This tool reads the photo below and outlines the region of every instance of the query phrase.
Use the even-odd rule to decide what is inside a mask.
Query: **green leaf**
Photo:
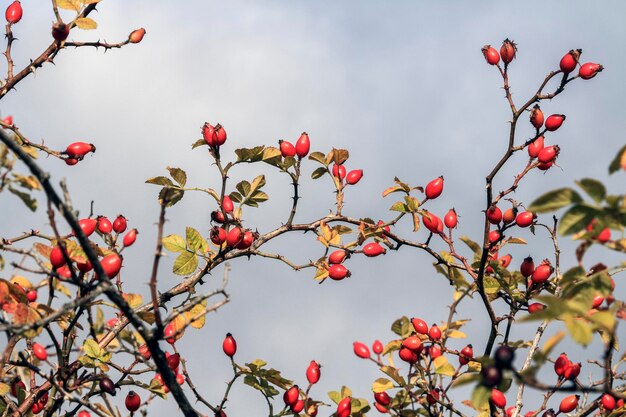
[[[164,204],[166,201],[166,207],[171,207],[182,199],[184,195],[184,191],[178,190],[164,186],[159,193],[158,198],[160,204]]]
[[[447,359],[443,356],[439,356],[434,360],[435,370],[436,374],[448,376],[452,376],[455,374],[455,370],[454,366],[449,363]]]
[[[192,144],[192,149],[194,149],[198,147],[204,146],[208,146],[208,143],[203,139],[199,139]]]
[[[576,184],[582,189],[597,203],[601,203],[606,196],[606,189],[602,182],[594,179],[589,178],[585,178],[579,181],[576,181]]]
[[[333,148],[331,152],[332,154],[332,158],[333,162],[337,165],[340,165],[347,161],[349,157],[349,151],[344,149],[337,149]]]
[[[579,232],[585,228],[597,214],[596,210],[587,206],[578,204],[573,206],[565,213],[564,213],[559,222],[558,229],[559,234],[564,235],[568,235]]]
[[[179,168],[167,167],[167,169],[174,180],[178,183],[180,187],[184,187],[186,185],[187,177],[186,172],[183,170]]]
[[[77,27],[84,30],[92,30],[97,28],[97,23],[92,19],[87,17],[83,17],[81,18],[77,18],[75,21]]]
[[[570,188],[562,188],[550,191],[544,194],[531,203],[527,210],[534,212],[539,213],[551,212],[574,203],[579,203],[583,201],[579,194],[574,190]]]
[[[263,160],[263,153],[265,148],[263,145],[248,149],[244,148],[236,149],[235,152],[238,157],[237,162],[255,162]]]
[[[13,188],[14,187],[8,187],[8,190],[15,195],[20,198],[25,205],[32,211],[36,211],[38,205],[37,200],[33,199],[30,194],[23,192]]]
[[[163,246],[169,251],[174,252],[184,252],[186,249],[186,244],[185,239],[178,235],[173,234],[168,236],[167,236],[162,239]]]
[[[327,173],[328,171],[326,167],[319,167],[312,172],[311,177],[313,179],[317,179],[321,177]]]
[[[274,147],[268,147],[263,150],[262,156],[262,160],[270,165],[277,166],[281,163],[282,159],[282,155],[279,149]]]
[[[488,401],[490,397],[491,393],[491,389],[488,388],[482,385],[477,385],[474,389],[471,395],[471,404],[476,410],[480,410],[488,406]]]
[[[205,253],[209,250],[209,246],[207,242],[201,235],[197,230],[191,227],[186,227],[186,243],[190,250],[197,251],[202,251],[200,252]]]
[[[92,339],[88,339],[84,342],[83,346],[83,350],[87,356],[91,358],[96,359],[100,358],[102,356],[103,350],[101,349],[96,341]]]
[[[405,380],[400,374],[397,368],[389,366],[383,366],[379,369],[391,378],[400,386],[404,386],[406,385],[406,381]]]
[[[395,211],[403,213],[406,213],[410,211],[406,204],[400,201],[395,203],[390,207],[389,211]]]
[[[568,329],[573,340],[581,345],[586,346],[592,341],[593,337],[591,326],[585,321],[581,318],[578,318],[572,315],[566,315],[563,319],[565,324]]]
[[[609,166],[609,174],[612,174],[620,169],[622,165],[622,161],[626,159],[626,145],[620,149],[613,160],[612,161]]]
[[[328,164],[326,161],[326,157],[323,153],[319,152],[314,152],[310,154],[308,158],[311,160],[316,161],[323,165],[327,168]]]
[[[173,268],[173,272],[178,275],[188,275],[194,272],[198,265],[198,257],[193,253],[185,251],[178,256],[174,263]]]
[[[172,186],[174,185],[172,181],[168,178],[163,176],[158,176],[156,177],[152,177],[145,181],[146,183],[159,185],[164,186]]]
[[[476,255],[480,255],[482,252],[481,246],[467,236],[461,236],[460,238]]]

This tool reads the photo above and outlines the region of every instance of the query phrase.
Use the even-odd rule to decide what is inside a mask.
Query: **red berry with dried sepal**
[[[439,388],[435,388],[428,393],[426,397],[428,404],[430,404],[432,405],[437,403],[437,399],[438,401],[440,399]]]
[[[435,324],[433,324],[430,328],[428,332],[429,338],[433,341],[438,341],[442,338],[442,333],[439,327]]]
[[[333,264],[328,268],[329,277],[334,280],[341,280],[349,276],[350,276],[350,274],[349,270],[342,265],[338,264]]]
[[[357,169],[359,170],[353,170],[347,173],[346,178],[346,183],[350,185],[354,185],[358,183],[361,179],[363,175],[363,170]]]
[[[544,115],[539,105],[535,104],[532,109],[530,115],[530,121],[533,126],[538,130],[539,129],[543,126],[544,120]]]
[[[364,359],[370,358],[371,354],[369,348],[363,343],[358,341],[353,343],[353,350],[356,356],[357,356]]]
[[[459,356],[459,362],[462,366],[463,365],[467,364],[469,361],[473,359],[473,346],[470,344],[461,349]]]
[[[489,222],[490,223],[496,225],[500,223],[502,219],[502,211],[496,206],[490,206],[486,211],[486,215]]]
[[[527,149],[529,157],[532,158],[536,158],[544,147],[544,138],[543,136],[539,136],[539,137],[529,144]]]
[[[252,244],[254,242],[255,236],[253,232],[249,230],[245,231],[241,240],[237,245],[236,248],[242,250],[248,249]]]
[[[52,27],[51,33],[54,39],[59,43],[65,41],[69,35],[70,31],[70,29],[69,25],[68,25],[63,22],[55,22]]]
[[[527,278],[531,276],[535,269],[534,263],[532,257],[526,257],[520,266],[520,271],[524,278]]]
[[[550,277],[554,269],[549,263],[543,263],[536,267],[531,276],[532,283],[539,284],[546,282]]]
[[[295,145],[295,147],[296,155],[301,159],[305,157],[309,152],[310,148],[310,140],[308,134],[305,132],[303,132],[297,141]]]
[[[214,210],[216,211],[211,212],[211,220],[218,223],[224,223],[226,219],[225,218],[224,214],[219,210]]]
[[[74,142],[67,146],[65,153],[69,156],[67,157],[76,159],[81,160],[87,153],[96,151],[96,147],[92,144],[84,142]]]
[[[314,384],[318,382],[321,375],[319,362],[318,364],[315,360],[311,361],[306,371],[306,375],[307,379],[310,384]]]
[[[136,411],[140,408],[141,403],[141,399],[139,395],[133,391],[131,390],[127,395],[125,399],[125,405],[128,411],[132,413]]]
[[[424,211],[422,214],[422,221],[425,227],[432,233],[437,234],[443,232],[443,223],[441,219],[432,212]]]
[[[237,345],[236,341],[232,335],[231,333],[227,333],[222,345],[224,353],[228,356],[232,358],[235,354],[237,350]]]
[[[296,151],[295,147],[291,142],[283,140],[279,140],[279,147],[283,158],[289,157],[293,157],[296,155]]]
[[[579,395],[572,395],[565,397],[561,402],[559,406],[559,412],[562,413],[569,413],[576,409],[578,407]]]
[[[229,247],[234,247],[238,245],[241,241],[244,235],[240,227],[234,227],[228,231],[226,242]]]
[[[574,71],[578,63],[579,58],[582,50],[578,49],[576,50],[571,50],[563,56],[560,62],[560,68],[562,72],[568,74]]]
[[[516,222],[517,226],[524,228],[530,226],[533,222],[535,218],[535,214],[531,212],[527,211],[517,214],[516,218]]]
[[[507,38],[504,40],[502,45],[500,49],[500,55],[504,63],[507,64],[511,63],[516,56],[517,48],[515,43]]]
[[[122,215],[118,215],[118,217],[114,220],[113,225],[113,230],[117,233],[123,233],[127,228],[127,219]]]
[[[604,69],[602,65],[595,63],[589,62],[582,65],[579,70],[579,75],[582,79],[587,80],[593,78],[600,72]]]
[[[107,217],[103,216],[98,216],[96,220],[97,224],[97,228],[99,232],[106,235],[111,233],[113,229],[113,226],[111,222]]]
[[[428,183],[425,189],[425,194],[428,199],[434,199],[441,195],[444,185],[444,179],[442,175]]]
[[[500,57],[497,50],[489,45],[485,45],[481,50],[483,54],[485,59],[490,65],[495,65],[499,63]]]
[[[570,362],[567,355],[563,353],[555,360],[554,367],[555,372],[559,377],[563,377],[565,373],[565,369],[566,369]]]
[[[146,31],[143,27],[138,29],[134,30],[130,33],[128,41],[131,43],[136,44],[141,42],[146,33]]]
[[[213,243],[218,246],[220,246],[225,242],[227,238],[227,234],[226,230],[221,227],[217,226],[215,226],[211,229],[210,234],[210,238]]]
[[[411,322],[415,330],[418,334],[426,335],[430,332],[428,326],[425,321],[419,318],[413,318],[412,317]]]
[[[458,217],[454,208],[451,208],[444,217],[444,223],[447,228],[451,229],[455,228],[458,224]]]
[[[566,116],[562,114],[555,114],[548,116],[548,117],[545,121],[545,127],[547,131],[555,131],[561,127],[566,118]]]
[[[368,257],[375,257],[386,253],[386,251],[381,245],[376,242],[371,242],[363,247],[363,254]]]

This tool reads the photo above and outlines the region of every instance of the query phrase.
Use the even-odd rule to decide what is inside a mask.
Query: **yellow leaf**
[[[81,6],[80,2],[76,0],[57,0],[56,2],[58,7],[62,9],[69,10],[79,11]]]
[[[376,393],[383,392],[390,389],[393,389],[394,385],[389,379],[383,378],[378,378],[373,382],[372,387],[372,391]]]
[[[450,338],[466,338],[467,336],[465,333],[458,330],[451,330],[447,332],[447,336]]]
[[[76,26],[84,30],[92,30],[97,28],[97,24],[93,19],[86,17],[84,18],[79,18],[75,20]]]
[[[186,319],[190,324],[194,328],[198,329],[202,328],[205,324],[206,320],[205,313],[206,315],[206,308],[207,302],[205,299],[204,301],[196,305],[190,310],[184,313]]]
[[[19,285],[26,290],[29,290],[32,286],[32,284],[24,277],[20,275],[16,275],[11,278],[11,283]]]
[[[123,297],[132,309],[135,309],[139,307],[143,304],[142,297],[142,296],[138,294],[125,293],[124,292]]]

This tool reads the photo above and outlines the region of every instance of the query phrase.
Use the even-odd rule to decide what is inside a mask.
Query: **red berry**
[[[88,237],[95,231],[97,222],[96,219],[86,218],[78,221],[79,226],[85,235],[87,237]]]
[[[70,31],[70,26],[62,22],[55,22],[52,27],[51,33],[54,39],[58,42],[62,42],[66,40],[69,35]]]
[[[224,215],[221,211],[217,210],[212,212],[211,213],[211,220],[218,223],[224,223],[225,221],[226,220]]]
[[[177,374],[176,377],[176,381],[178,385],[182,385],[184,384],[186,380],[184,375],[180,374]]]
[[[290,406],[294,404],[298,401],[299,397],[299,389],[298,385],[293,385],[293,386],[286,390],[283,396],[283,401],[284,399],[285,404]]]
[[[533,222],[535,217],[534,213],[527,211],[520,213],[516,216],[516,222],[517,226],[525,228],[526,227],[530,226]]]
[[[597,238],[598,242],[603,243],[604,243],[608,242],[611,238],[611,232],[609,228],[605,228],[598,234]]]
[[[79,160],[72,158],[65,158],[64,160],[66,164],[66,165],[71,166],[76,165],[79,161]]]
[[[170,323],[164,328],[164,332],[163,332],[165,340],[170,344],[172,345],[176,342],[177,334],[177,330],[173,323]]]
[[[399,357],[404,361],[408,363],[413,364],[417,362],[419,358],[418,354],[414,351],[410,349],[403,347],[399,350]]]
[[[593,299],[591,308],[596,309],[600,307],[604,301],[606,299],[601,295],[596,295]]]
[[[578,405],[579,396],[577,395],[571,395],[566,397],[561,401],[561,402],[559,406],[559,412],[562,413],[569,413],[576,409]]]
[[[375,257],[379,255],[387,253],[386,252],[386,251],[381,245],[376,242],[371,242],[363,247],[363,254],[367,256],[368,257]]]
[[[341,280],[345,278],[350,275],[350,273],[347,268],[346,268],[342,265],[338,264],[334,264],[329,267],[328,271],[329,273],[329,277],[334,280]]]
[[[206,121],[201,130],[202,130],[202,134],[205,141],[209,146],[216,146],[214,136],[215,131],[215,127]]]
[[[496,206],[492,206],[487,209],[486,214],[488,221],[492,224],[496,225],[500,223],[502,219],[502,211]]]
[[[503,221],[505,225],[512,223],[516,218],[517,213],[517,209],[513,207],[508,209],[503,213]]]
[[[350,185],[354,185],[358,183],[361,179],[363,175],[363,170],[357,169],[359,170],[353,170],[347,173],[346,178],[346,183]]]
[[[563,56],[560,62],[560,67],[561,71],[567,74],[575,70],[579,58],[582,51],[580,49],[576,50],[571,50]]]
[[[402,346],[413,351],[417,353],[421,352],[422,348],[422,344],[420,339],[419,337],[415,335],[411,335],[406,338],[402,341]]]
[[[555,372],[559,377],[564,376],[566,367],[568,366],[570,361],[565,353],[562,353],[556,360],[554,364],[554,368]]]
[[[603,408],[608,411],[612,411],[616,406],[616,401],[614,397],[610,394],[606,393],[608,394],[604,394],[601,398],[601,403]]]
[[[295,147],[291,142],[283,140],[280,140],[279,143],[281,154],[284,158],[289,157],[293,157],[296,155],[296,151]]]
[[[443,223],[439,217],[432,213],[425,210],[422,214],[422,220],[424,225],[430,232],[435,233],[439,233],[443,232]]]
[[[425,194],[428,199],[434,199],[438,197],[442,193],[444,184],[444,179],[442,175],[428,183],[425,189]]]
[[[122,233],[126,230],[127,226],[127,221],[125,217],[121,215],[117,215],[119,216],[114,220],[113,225],[113,230],[117,233]]]
[[[83,263],[77,262],[76,265],[77,269],[80,271],[85,273],[91,271],[93,268],[93,266],[90,261],[87,260],[87,261]]]
[[[434,323],[429,330],[428,334],[430,339],[433,341],[437,341],[441,339],[442,335],[442,333],[438,326]]]
[[[565,379],[573,381],[577,378],[581,371],[581,363],[573,363],[569,362],[565,369],[564,375]]]
[[[211,229],[210,234],[210,238],[212,242],[216,245],[220,246],[226,241],[227,237],[227,233],[224,228],[217,226],[215,226]]]
[[[347,253],[343,250],[340,249],[333,252],[329,255],[328,260],[329,264],[341,264],[346,258]]]
[[[222,200],[222,204],[221,205],[224,212],[231,214],[234,210],[234,204],[232,200],[229,195],[225,195]]]
[[[357,356],[364,359],[369,358],[371,356],[369,348],[364,343],[358,342],[354,342],[353,345],[353,350],[356,355]]]
[[[309,152],[310,148],[310,140],[308,134],[305,132],[303,132],[297,141],[295,145],[295,147],[296,155],[301,159],[305,157]]]
[[[528,257],[526,258],[525,258],[520,266],[520,271],[522,275],[526,278],[530,277],[534,271],[535,268],[534,263],[532,257]]]
[[[425,321],[419,318],[413,318],[412,317],[411,322],[415,330],[418,334],[426,335],[430,332],[428,326]]]
[[[141,400],[140,396],[133,391],[131,390],[127,395],[126,399],[125,400],[125,405],[128,411],[133,412],[137,411],[139,408],[141,404]]]
[[[536,313],[543,310],[546,306],[545,305],[541,303],[536,302],[531,304],[528,307],[528,312],[531,314]]]
[[[57,274],[62,278],[67,279],[71,278],[72,274],[71,270],[69,269],[67,265],[57,269]]]
[[[236,248],[242,250],[248,249],[252,244],[254,241],[255,237],[253,232],[248,230],[249,231],[245,231],[241,240],[237,245]]]
[[[543,126],[544,121],[544,117],[543,113],[538,104],[535,104],[535,105],[531,111],[530,116],[530,121],[533,126],[538,130],[539,129]]]
[[[118,255],[116,253],[112,253],[102,258],[100,262],[104,271],[108,278],[112,278],[116,276],[119,272],[121,268],[122,264],[122,258]]]
[[[553,114],[548,117],[545,122],[545,127],[547,131],[556,131],[562,124],[565,120],[566,116],[562,114]]]
[[[213,140],[215,145],[213,146],[220,146],[224,144],[227,138],[227,134],[223,126],[219,124],[217,124],[214,129]]]
[[[224,353],[228,356],[232,358],[235,354],[237,349],[237,344],[234,338],[231,333],[227,333],[222,345]]]
[[[47,352],[44,346],[41,345],[37,343],[33,343],[32,347],[33,353],[38,360],[45,361],[47,358]]]
[[[485,45],[481,50],[486,60],[490,65],[495,65],[499,63],[500,57],[496,49],[492,47],[489,45]]]
[[[378,355],[382,353],[384,348],[382,342],[379,340],[375,340],[372,346],[372,349],[374,353]]]
[[[537,267],[532,274],[531,278],[533,283],[538,284],[543,283],[547,281],[554,270],[550,264],[546,263],[543,263]]]
[[[346,177],[346,170],[345,166],[341,165],[334,164],[332,168],[332,174],[341,181],[342,180]]]
[[[391,401],[390,397],[386,391],[381,391],[383,392],[378,392],[374,393],[374,397],[376,402],[380,404],[385,406],[389,405]]]
[[[500,408],[504,408],[506,405],[506,398],[504,394],[499,390],[495,388],[492,388],[491,397],[491,401],[496,407]]]
[[[510,264],[512,260],[512,256],[509,254],[507,254],[498,259],[498,261],[503,268],[507,268]]]
[[[440,397],[439,390],[438,388],[431,390],[429,394],[427,394],[426,398],[428,403],[432,405],[437,403],[437,399],[438,401]]]
[[[537,167],[539,169],[544,171],[550,169],[554,163],[554,161],[548,161],[550,162],[543,163],[539,163]]]
[[[337,417],[348,417],[351,413],[351,397],[344,397],[338,404],[336,413]]]
[[[52,265],[52,267],[56,269],[61,267],[66,264],[65,258],[64,258],[62,249],[60,247],[56,246],[51,250],[49,258],[50,258],[50,262]]]
[[[307,379],[310,384],[314,384],[318,382],[320,378],[321,374],[320,373],[320,366],[315,360],[311,361],[306,371],[306,375]]]
[[[136,44],[141,42],[146,32],[147,31],[143,28],[138,28],[140,29],[133,30],[130,34],[128,39],[130,43]]]
[[[500,55],[502,60],[505,64],[509,64],[515,57],[517,50],[516,44],[508,39],[505,39],[500,49]]]
[[[41,412],[45,406],[38,402],[34,402],[31,407],[31,411],[33,414],[37,414]]]
[[[592,78],[596,76],[600,72],[604,69],[602,65],[594,63],[589,62],[582,65],[579,70],[579,75],[582,79],[587,80]]]
[[[539,137],[529,144],[527,150],[530,157],[531,158],[536,158],[544,147],[544,138],[543,136],[539,136]]]
[[[428,349],[428,353],[431,359],[433,360],[437,358],[438,357],[442,356],[442,351],[439,345],[430,345]]]
[[[451,208],[444,217],[444,223],[447,228],[451,229],[456,228],[456,227],[458,223],[458,217],[454,208]]]
[[[151,357],[151,353],[147,345],[145,343],[138,348],[138,352],[143,359],[145,360],[149,360]]]
[[[110,234],[113,229],[113,226],[111,222],[107,217],[103,216],[99,216],[97,219],[97,228],[100,233],[105,234]]]
[[[388,409],[383,405],[378,402],[376,402],[375,401],[374,406],[378,412],[383,413],[383,414],[388,413]]]
[[[168,367],[173,371],[177,371],[178,368],[180,363],[180,354],[178,353],[174,353],[176,354],[169,355],[166,360],[167,362]]]
[[[38,294],[36,290],[29,290],[26,295],[29,302],[34,302],[37,300]]]
[[[74,142],[67,146],[65,153],[71,158],[81,160],[87,153],[91,152],[95,152],[96,149],[94,145],[89,143],[83,142]]]
[[[123,244],[126,248],[127,247],[131,246],[136,241],[137,233],[138,235],[137,229],[134,228],[127,232],[123,239]]]
[[[304,408],[304,401],[301,399],[300,399],[296,401],[296,403],[290,406],[292,412],[296,414],[300,413]]]
[[[461,349],[459,357],[459,361],[461,365],[465,365],[466,364],[471,360],[473,359],[473,346],[470,344]]]
[[[15,1],[9,5],[6,10],[5,15],[6,19],[8,23],[13,24],[17,23],[21,20],[23,13],[22,7],[19,1]]]
[[[501,233],[497,230],[491,230],[488,235],[488,239],[490,243],[494,243],[498,242],[501,238]]]
[[[106,323],[106,328],[111,329],[115,327],[118,323],[119,322],[118,318],[110,318]]]
[[[91,415],[88,411],[84,410],[82,410],[77,414],[78,416],[79,417],[91,417]]]
[[[244,235],[240,227],[234,227],[228,232],[226,242],[229,247],[234,247],[238,245],[241,241]]]

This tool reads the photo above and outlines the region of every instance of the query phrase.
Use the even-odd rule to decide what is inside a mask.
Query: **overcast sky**
[[[566,113],[568,121],[548,140],[561,146],[560,168],[531,173],[514,197],[526,204],[543,192],[585,177],[606,179],[607,165],[624,142],[626,85],[625,4],[620,1],[431,2],[405,1],[209,1],[105,0],[94,17],[100,25],[97,31],[72,34],[69,39],[120,41],[134,28],[145,27],[148,33],[141,44],[107,52],[84,49],[67,50],[12,91],[0,104],[2,115],[12,114],[23,134],[59,150],[77,139],[95,143],[98,153],[72,168],[50,158],[40,161],[56,180],[67,178],[76,208],[86,215],[93,199],[96,214],[125,214],[140,231],[139,244],[128,251],[123,281],[146,295],[158,213],[155,186],[144,184],[147,177],[164,174],[166,165],[186,168],[191,186],[217,187],[218,175],[204,149],[190,151],[204,121],[223,123],[230,136],[221,154],[230,159],[235,148],[277,144],[278,139],[296,140],[302,130],[310,134],[313,150],[328,152],[331,147],[346,148],[352,153],[347,168],[364,168],[364,179],[347,193],[346,215],[390,219],[393,197],[379,198],[396,177],[418,186],[442,174],[446,179],[444,195],[428,207],[441,215],[454,206],[462,217],[458,234],[479,235],[484,198],[484,177],[506,149],[509,113],[497,70],[486,64],[479,49],[486,44],[500,45],[507,36],[519,44],[518,58],[509,68],[514,100],[525,101],[568,49],[583,48],[583,61],[601,62],[607,69],[593,80],[574,82],[555,101],[543,103],[544,113]],[[304,372],[311,358],[323,363],[322,379],[311,395],[327,401],[326,391],[348,384],[358,396],[372,400],[370,384],[379,375],[371,364],[359,360],[352,354],[352,341],[391,340],[390,323],[402,315],[423,317],[428,323],[446,320],[450,289],[434,271],[426,254],[404,249],[380,259],[355,259],[348,264],[354,275],[347,281],[316,284],[310,271],[295,273],[283,265],[256,259],[233,262],[229,289],[233,301],[211,317],[202,331],[189,331],[179,347],[190,364],[195,383],[211,402],[220,399],[230,370],[220,348],[223,335],[230,330],[239,342],[238,360],[264,359],[304,386]],[[281,224],[289,213],[289,182],[265,166],[252,165],[233,173],[235,181],[266,173],[270,200],[257,210],[246,210],[246,226],[265,232]],[[23,67],[49,43],[52,12],[38,2],[24,0],[24,18],[13,30],[19,40],[12,48],[17,67]],[[190,225],[208,235],[209,213],[216,205],[203,195],[190,195],[168,212],[167,234],[183,232]],[[334,206],[329,179],[308,180],[315,164],[307,160],[298,221],[306,222],[324,215]],[[0,195],[0,236],[11,236],[32,227],[46,229],[45,210],[29,215],[8,195]],[[300,262],[321,257],[323,248],[309,234],[288,237],[270,246]],[[263,398],[238,385],[228,405],[229,416],[260,415]],[[538,259],[551,256],[546,235],[519,234],[533,244],[513,250],[515,266],[529,253]],[[482,311],[468,304],[459,317],[476,319],[469,328],[470,342],[482,350],[487,329]],[[502,171],[495,185],[505,188],[527,160],[521,155]],[[164,290],[181,280],[164,265],[159,281]],[[619,173],[607,181],[613,193],[623,193],[624,175]],[[153,415],[166,415],[175,409],[170,405],[150,408]],[[518,136],[522,141],[533,133],[524,119]],[[563,258],[568,266],[575,261],[570,251]],[[591,259],[602,260],[603,252],[593,251]],[[425,240],[422,232],[413,238]]]

